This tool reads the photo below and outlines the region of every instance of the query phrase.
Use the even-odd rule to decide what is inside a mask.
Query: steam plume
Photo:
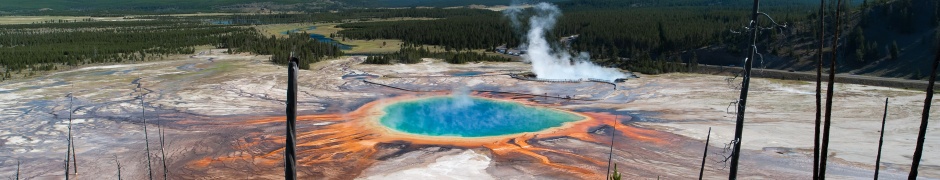
[[[576,57],[563,48],[553,49],[549,42],[545,36],[548,31],[554,28],[558,18],[562,15],[560,9],[556,6],[545,2],[537,4],[533,7],[535,14],[529,20],[529,30],[526,35],[527,42],[524,46],[528,53],[523,56],[524,60],[531,62],[533,66],[533,71],[538,78],[547,79],[566,79],[573,80],[590,78],[611,81],[621,78],[626,78],[627,75],[614,68],[606,68],[593,64],[590,60],[590,55],[586,52],[582,52]],[[503,13],[511,19],[517,18],[522,11],[515,8],[511,8]]]
[[[513,26],[514,33],[522,33],[522,28],[521,30],[522,25],[521,18],[519,15],[524,9],[521,5],[523,4],[518,0],[512,0],[510,7],[503,11],[503,15],[507,17],[510,21],[512,26]]]
[[[473,100],[470,96],[470,92],[469,88],[465,87],[460,87],[454,90],[453,90],[451,95],[455,100],[453,104],[452,103],[450,109],[461,109],[469,107],[474,105],[475,104]]]

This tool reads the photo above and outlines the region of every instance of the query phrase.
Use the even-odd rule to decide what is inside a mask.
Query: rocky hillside
[[[844,25],[839,43],[838,56],[839,73],[914,79],[924,79],[928,77],[931,63],[937,51],[937,45],[940,41],[940,33],[937,26],[940,21],[940,1],[932,0],[917,0],[871,1],[867,0],[856,6],[842,7],[850,13],[845,15]],[[815,71],[816,63],[818,21],[806,22],[788,23],[789,27],[785,29],[766,31],[762,34],[762,40],[758,45],[764,58],[754,65],[765,68],[800,71]],[[741,41],[728,44],[718,45],[696,50],[695,51],[701,58],[699,63],[716,65],[741,66],[747,45]],[[835,9],[828,9],[826,23],[827,47],[832,43],[833,32]],[[825,61],[829,61],[832,50],[827,48]],[[818,17],[815,13],[809,16]]]

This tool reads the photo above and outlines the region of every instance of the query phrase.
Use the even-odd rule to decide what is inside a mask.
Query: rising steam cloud
[[[519,34],[523,34],[522,27],[522,21],[519,15],[524,10],[522,6],[522,2],[519,1],[521,0],[512,0],[510,7],[503,11],[503,15],[507,17],[509,19],[515,33]]]
[[[547,79],[562,79],[573,80],[586,79],[590,78],[611,81],[621,78],[625,78],[628,76],[617,69],[598,66],[590,61],[590,55],[586,52],[582,52],[576,57],[563,48],[553,49],[551,45],[545,36],[546,32],[554,28],[557,18],[561,16],[561,10],[556,6],[545,2],[537,4],[533,8],[535,13],[529,20],[529,29],[526,35],[527,42],[523,47],[527,50],[527,54],[522,57],[533,64],[533,71],[538,78]],[[520,7],[514,6],[503,12],[511,21],[518,30],[521,23],[518,23],[519,15],[522,11]]]

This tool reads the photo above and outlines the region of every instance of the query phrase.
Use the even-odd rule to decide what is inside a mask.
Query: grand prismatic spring
[[[603,177],[596,170],[606,166],[606,162],[595,157],[540,147],[530,144],[542,139],[574,138],[589,141],[605,141],[610,140],[604,135],[595,132],[615,126],[624,120],[630,120],[629,115],[616,120],[617,116],[607,113],[578,113],[549,108],[530,101],[519,100],[532,97],[513,95],[505,96],[486,93],[475,93],[471,95],[449,95],[442,93],[431,93],[424,96],[406,95],[367,103],[355,111],[343,114],[308,115],[298,117],[298,124],[317,124],[321,126],[298,129],[298,164],[310,167],[340,164],[348,168],[365,168],[380,160],[427,147],[444,147],[464,149],[484,148],[497,157],[515,161],[531,161],[554,168],[550,171],[573,172],[572,177]],[[619,125],[617,131],[629,140],[651,144],[666,145],[671,135],[627,126]],[[278,164],[284,148],[276,148],[261,156],[237,157],[242,160]],[[210,167],[214,164],[239,160],[224,158],[210,158],[193,162],[196,167]],[[250,121],[251,125],[277,124],[284,121],[283,116]],[[283,142],[281,138],[246,140],[245,145],[257,145]],[[574,165],[566,161],[585,163],[590,166]],[[404,148],[389,153],[389,147]],[[326,178],[342,174],[325,174]],[[553,157],[565,162],[554,162]],[[250,146],[243,148],[259,148]]]
[[[481,137],[533,132],[560,126],[564,123],[585,119],[583,117],[568,113],[544,108],[530,107],[519,103],[505,102],[461,96],[453,97],[436,97],[418,100],[396,103],[385,108],[386,114],[380,118],[381,124],[390,128],[407,133],[432,136]]]

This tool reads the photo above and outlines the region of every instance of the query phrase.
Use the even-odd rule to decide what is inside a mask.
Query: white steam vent
[[[591,62],[588,52],[582,52],[576,57],[570,53],[567,49],[552,49],[552,47],[546,39],[545,34],[555,26],[557,18],[561,16],[561,11],[557,6],[547,3],[539,3],[533,7],[536,14],[529,19],[530,25],[527,35],[527,43],[522,47],[526,47],[527,54],[522,56],[524,60],[532,63],[533,67],[532,71],[541,79],[560,79],[569,80],[598,79],[612,82],[618,79],[627,78],[627,75],[615,68],[607,68],[599,66]],[[508,9],[504,13],[514,22],[513,26],[519,26],[518,19],[518,13],[523,12],[517,7]]]

